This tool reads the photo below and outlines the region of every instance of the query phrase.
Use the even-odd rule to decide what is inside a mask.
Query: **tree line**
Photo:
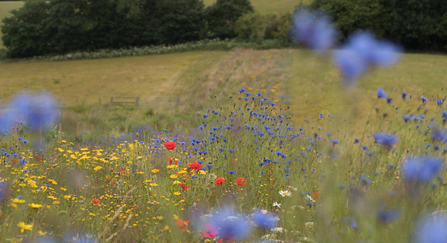
[[[236,38],[252,42],[273,40],[283,45],[291,45],[289,36],[293,13],[275,14],[262,14],[255,12],[249,0],[217,0],[213,5],[206,7],[201,0],[34,0],[27,0],[22,8],[13,11],[13,16],[3,19],[3,42],[7,49],[9,57],[26,57],[50,54],[61,54],[79,51],[91,51],[99,49],[114,49],[138,46],[159,45],[170,45],[206,39],[221,38],[219,39]],[[315,0],[307,8],[326,11],[333,19],[340,32],[341,41],[357,30],[362,29],[372,30],[377,36],[386,38],[399,43],[407,50],[432,51],[447,51],[447,4],[442,0]]]
[[[205,39],[218,38],[224,39],[237,37],[234,31],[234,23],[241,16],[254,10],[249,0],[217,0],[216,3],[206,8],[201,0],[49,0],[27,0],[22,8],[12,11],[12,16],[4,19],[2,29],[3,35],[2,40],[8,50],[7,57],[25,57],[49,54],[59,54],[80,51],[87,51],[107,48],[114,49],[126,47],[156,45],[164,44],[168,45]]]

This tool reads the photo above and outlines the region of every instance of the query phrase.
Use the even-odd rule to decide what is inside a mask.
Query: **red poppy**
[[[194,162],[190,164],[187,166],[187,170],[189,173],[190,169],[199,170],[203,167],[202,166],[201,164],[197,162]]]
[[[173,163],[174,161],[176,166],[178,162],[175,157],[170,157],[165,160],[169,161],[170,165],[172,165],[172,161]]]
[[[40,162],[42,161],[42,157],[40,156],[36,156],[35,159]]]
[[[92,204],[95,205],[99,205],[100,204],[100,200],[95,198],[92,200]]]
[[[15,165],[18,161],[16,158],[15,160],[11,163]]]
[[[189,224],[190,220],[184,221],[180,219],[177,219],[176,222],[176,226],[182,228],[182,231],[186,231]]]
[[[183,188],[183,192],[185,192],[186,191],[188,187],[185,182],[183,182],[179,185]]]
[[[164,143],[165,147],[169,150],[173,150],[175,148],[176,144],[176,143],[172,141],[169,141]]]
[[[317,192],[313,192],[313,195],[316,196],[314,197],[318,199],[319,197],[319,193]]]
[[[222,177],[218,177],[217,179],[216,177],[215,184],[217,185],[221,185],[219,184],[225,183],[225,179]]]
[[[237,182],[235,183],[239,186],[242,186],[246,184],[247,182],[246,183],[245,178],[237,178]]]
[[[214,239],[217,234],[219,233],[217,229],[214,225],[210,224],[206,224],[203,229],[202,238],[207,238]]]

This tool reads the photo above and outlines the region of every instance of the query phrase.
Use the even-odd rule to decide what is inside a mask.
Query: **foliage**
[[[316,9],[320,9],[328,12],[333,19],[341,34],[341,38],[344,39],[357,30],[367,29],[373,31],[378,37],[383,37],[388,29],[390,24],[389,10],[383,4],[384,0],[316,0],[311,4],[311,8]]]
[[[402,44],[406,49],[413,50],[436,50],[440,51],[445,50],[445,44],[447,39],[446,30],[447,7],[442,0],[424,0],[420,1],[410,0],[398,1],[400,0],[314,0],[310,7],[314,9],[320,9],[328,12],[341,32],[342,39],[345,39],[350,34],[358,30],[367,29],[373,31],[377,36],[389,38]]]
[[[418,1],[412,0],[401,1],[393,0],[384,0],[384,6],[390,10],[390,16],[389,37],[402,43],[406,48],[414,50],[447,50],[447,35],[446,30],[447,10],[447,6],[443,0],[422,0]]]
[[[65,1],[61,0],[53,0],[48,2],[42,1],[28,1],[23,8],[13,12],[13,16],[5,19],[2,29],[4,44],[8,49],[8,57],[26,57],[47,54],[58,54],[79,51],[89,51],[104,48],[111,48],[115,49],[125,47],[183,43],[198,40],[203,36],[203,4],[200,0],[174,1],[165,1],[147,0],[139,2],[138,11],[127,5],[120,5],[118,1],[103,0],[88,2],[80,0]]]
[[[258,11],[253,13],[248,13],[240,17],[237,21],[235,25],[235,32],[238,36],[242,40],[255,42],[265,40],[269,40],[274,39],[285,43],[289,42],[289,35],[290,21],[291,15],[287,14],[282,15],[274,14],[260,14]]]
[[[210,37],[223,39],[236,37],[237,35],[234,30],[237,19],[246,13],[253,12],[254,10],[249,0],[217,0],[214,4],[206,8],[205,12],[205,16],[207,23],[208,28],[210,33],[209,32]]]

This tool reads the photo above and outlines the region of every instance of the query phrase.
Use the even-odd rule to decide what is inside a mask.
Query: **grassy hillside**
[[[350,119],[362,119],[370,108],[371,100],[363,97],[374,97],[374,92],[380,87],[386,89],[391,97],[398,99],[403,89],[414,95],[414,100],[423,95],[430,98],[440,92],[447,72],[444,68],[447,64],[447,57],[439,55],[405,54],[400,64],[392,68],[372,71],[360,80],[356,88],[345,90],[340,84],[340,76],[333,64],[318,58],[307,51],[299,50],[274,50],[258,51],[241,49],[229,52],[192,52],[136,57],[55,62],[40,62],[0,64],[0,84],[6,88],[0,90],[3,104],[14,94],[24,89],[35,90],[48,90],[56,96],[68,110],[73,111],[72,122],[77,119],[83,122],[100,124],[105,121],[117,124],[134,124],[144,122],[168,123],[177,124],[184,121],[190,123],[185,125],[194,125],[201,113],[214,106],[211,102],[223,102],[240,87],[246,87],[250,93],[259,92],[268,97],[274,97],[273,102],[290,105],[295,117],[295,122],[302,123],[304,117],[317,117],[320,112],[336,115],[349,111]],[[109,108],[105,106],[112,96],[141,96],[141,107],[115,107]],[[101,98],[102,105],[98,106]]]
[[[23,2],[19,1],[7,1],[5,2],[0,2],[0,21],[4,19],[3,18],[7,17],[11,15],[9,12],[14,9],[17,9],[23,6]],[[1,22],[0,27],[0,48],[4,47],[3,46],[3,43],[1,39],[2,35],[1,28],[1,26],[3,22]]]
[[[293,11],[295,6],[300,4],[300,3],[304,4],[308,4],[312,2],[312,0],[278,0],[274,1],[268,0],[251,0],[252,4],[256,11],[258,11],[262,13],[269,13],[274,12],[278,13],[283,12],[289,12]],[[204,0],[205,5],[208,6],[217,1],[215,0]]]

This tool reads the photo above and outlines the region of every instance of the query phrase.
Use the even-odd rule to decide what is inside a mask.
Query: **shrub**
[[[237,36],[234,29],[236,20],[245,14],[251,12],[255,12],[249,0],[217,0],[216,3],[208,7],[205,11],[205,17],[208,25],[209,33],[210,37],[224,39],[229,38],[233,38]]]
[[[288,14],[283,15],[273,14],[266,14],[264,15],[257,12],[255,13],[248,13],[244,15],[238,19],[235,25],[235,31],[238,37],[246,41],[255,41],[270,40],[274,39],[285,43],[289,42],[289,38],[288,34],[290,26],[290,15]]]

